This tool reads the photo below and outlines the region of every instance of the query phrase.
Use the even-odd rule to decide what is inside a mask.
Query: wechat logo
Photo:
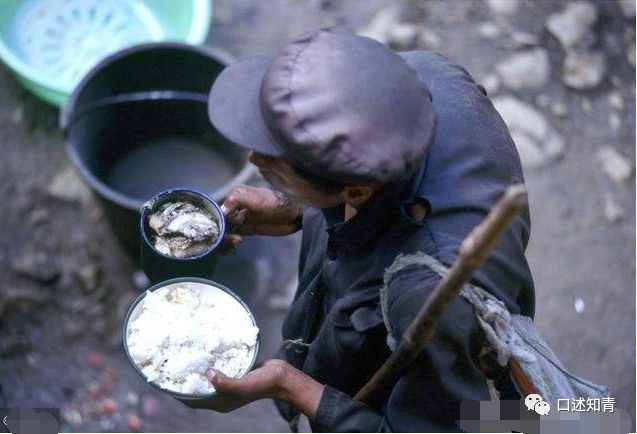
[[[532,410],[541,415],[548,415],[550,409],[550,405],[545,401],[543,399],[540,395],[536,394],[531,394],[525,397],[525,404],[528,411]]]

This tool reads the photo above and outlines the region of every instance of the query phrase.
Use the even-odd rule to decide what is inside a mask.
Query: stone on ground
[[[532,106],[510,95],[504,95],[493,99],[493,103],[507,125],[518,150],[523,167],[531,170],[541,168],[551,161],[558,160],[564,153],[565,145],[561,135],[550,126],[542,114]]]
[[[605,218],[610,222],[614,222],[620,220],[625,217],[626,211],[623,206],[620,205],[615,197],[611,194],[607,194],[604,199],[604,206],[603,210]]]
[[[597,155],[599,161],[600,161],[603,172],[613,181],[620,184],[629,179],[632,173],[633,169],[631,162],[627,158],[622,155],[613,147],[609,145],[604,145],[598,150]]]
[[[488,4],[491,9],[496,15],[505,16],[511,16],[516,13],[519,8],[520,4],[520,0],[488,0]]]
[[[597,87],[603,80],[606,68],[606,62],[603,53],[598,51],[576,50],[571,50],[566,53],[563,69],[563,81],[569,87],[576,89],[591,89]]]
[[[548,55],[545,49],[541,48],[535,48],[510,55],[510,56],[496,65],[496,70],[502,79],[503,82],[508,88],[516,90],[527,88],[539,88],[544,85],[548,81],[550,69]]]
[[[545,23],[548,30],[562,45],[566,50],[577,46],[587,46],[594,42],[593,26],[597,19],[597,10],[594,4],[587,1],[575,1],[567,4],[565,8],[561,11],[550,15]]]
[[[90,191],[83,182],[76,174],[71,167],[66,166],[62,171],[55,175],[45,190],[49,196],[64,202],[87,202],[90,198]]]

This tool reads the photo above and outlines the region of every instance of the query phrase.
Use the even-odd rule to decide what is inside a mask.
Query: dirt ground
[[[357,29],[365,28],[380,10],[392,4],[399,4],[399,22],[417,26],[420,35],[412,40],[395,31],[392,43],[399,48],[431,48],[453,58],[489,89],[492,97],[512,97],[535,108],[564,145],[559,151],[526,167],[525,174],[529,191],[533,227],[528,255],[536,284],[536,321],[567,367],[587,379],[610,386],[617,408],[626,409],[635,420],[635,124],[634,18],[612,0],[595,2],[598,17],[594,25],[595,49],[604,53],[605,75],[601,82],[586,90],[568,88],[562,76],[564,48],[544,27],[548,16],[563,9],[567,1],[521,1],[515,13],[498,12],[482,1],[465,1],[315,0],[304,2],[285,0],[216,0],[215,17],[208,42],[239,57],[271,52],[308,29],[335,24]],[[95,200],[69,175],[63,135],[58,126],[58,111],[28,94],[5,68],[0,68],[0,309],[0,407],[23,405],[61,408],[63,431],[286,431],[271,402],[257,402],[229,415],[190,409],[150,388],[130,367],[121,348],[121,320],[131,300],[144,288],[133,262],[117,243]],[[299,237],[250,239],[233,255],[222,259],[215,279],[234,289],[254,308],[264,341],[261,359],[272,357],[280,342],[280,326],[294,283]],[[542,48],[548,55],[548,77],[540,86],[516,88],[503,75],[494,80],[494,65],[521,49],[516,44]],[[598,151],[609,144],[622,158],[614,167]],[[632,66],[625,54],[632,43]],[[68,189],[56,191],[56,180]]]

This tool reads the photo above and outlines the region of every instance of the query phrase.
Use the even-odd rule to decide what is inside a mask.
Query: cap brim
[[[215,81],[209,95],[208,102],[208,112],[210,120],[216,129],[229,140],[243,147],[271,156],[282,156],[282,152],[272,137],[263,119],[260,108],[259,93],[263,76],[274,56],[260,56],[242,60],[230,65],[224,69]]]

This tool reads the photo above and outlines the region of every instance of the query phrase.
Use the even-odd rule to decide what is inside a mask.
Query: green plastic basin
[[[196,45],[204,42],[209,30],[212,14],[212,0],[1,0],[0,17],[0,59],[12,70],[23,85],[40,98],[57,106],[62,106],[84,74],[105,57],[124,48],[144,42],[175,41]]]

